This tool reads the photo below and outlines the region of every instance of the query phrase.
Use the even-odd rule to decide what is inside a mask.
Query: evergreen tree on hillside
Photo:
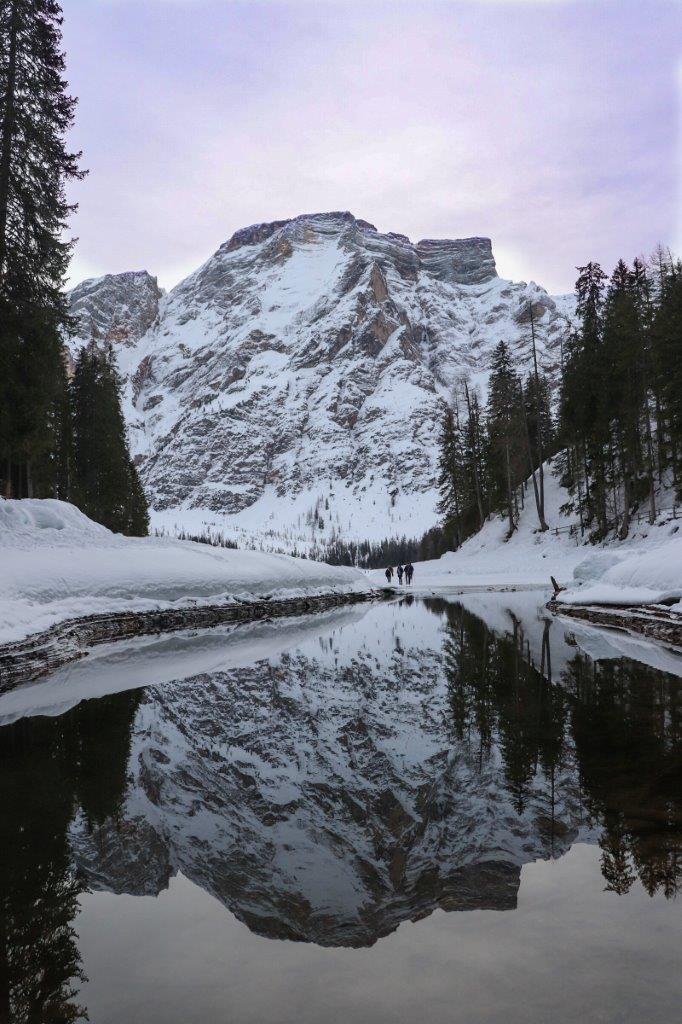
[[[476,529],[480,530],[484,524],[488,509],[487,483],[485,473],[485,439],[478,392],[470,389],[466,380],[464,386],[464,394],[466,405],[466,420],[464,430],[464,441],[465,461],[473,495],[477,516]]]
[[[460,492],[461,466],[459,425],[456,419],[456,412],[447,405],[443,417],[439,441],[438,482],[440,496],[438,510],[443,519],[443,528],[451,538],[455,549],[461,544],[461,501]]]
[[[514,365],[510,350],[505,341],[500,341],[494,352],[490,377],[487,413],[487,470],[492,508],[496,511],[504,511],[509,521],[509,536],[514,531],[518,518],[518,509],[516,489],[526,475],[527,469],[523,455],[524,449],[524,433],[520,381]]]
[[[72,481],[76,502],[89,517],[116,532],[146,536],[148,529],[147,506],[135,466],[130,458],[120,400],[121,387],[110,346],[105,352],[92,343],[81,351],[76,365],[72,386],[73,428],[73,460]]]
[[[65,144],[65,136],[73,121],[76,100],[66,94],[65,67],[61,46],[62,10],[56,0],[5,0],[0,7],[0,84],[1,92],[0,179],[0,294],[14,305],[64,313],[64,297],[61,289],[72,245],[62,237],[71,207],[65,199],[66,180],[84,176],[78,167],[79,154],[70,153]]]
[[[544,461],[550,454],[554,443],[554,437],[550,387],[546,378],[535,370],[528,375],[525,385],[520,384],[521,392],[520,397],[528,463],[528,468],[531,477],[540,532],[549,529],[545,516]]]
[[[571,336],[566,347],[562,383],[560,416],[562,439],[570,443],[569,460],[570,468],[564,480],[572,494],[576,495],[581,521],[588,525],[596,518],[598,524],[596,534],[604,536],[608,529],[606,505],[605,449],[607,409],[603,383],[606,369],[602,351],[603,301],[606,276],[598,264],[590,263],[580,269],[576,286],[577,314],[581,325]]]
[[[682,265],[679,261],[663,267],[660,278],[659,303],[652,320],[651,333],[651,352],[652,376],[658,406],[656,410],[662,466],[671,470],[678,495],[682,496]]]
[[[628,535],[631,512],[637,495],[638,484],[646,470],[646,457],[643,445],[646,396],[644,382],[644,366],[645,348],[641,311],[632,273],[621,259],[612,274],[605,300],[603,324],[604,367],[608,369],[603,382],[609,423],[609,454],[607,476],[614,495],[614,519],[620,514],[620,533],[623,538]]]
[[[0,487],[6,494],[63,496],[60,447],[66,425],[63,414],[66,383],[60,334],[68,319],[62,285],[72,245],[62,237],[71,208],[64,197],[67,180],[80,177],[77,154],[69,153],[64,138],[73,120],[75,101],[67,95],[61,46],[61,9],[56,0],[5,0],[0,6],[0,326]]]
[[[469,406],[464,406],[462,388],[458,386],[453,396],[453,405],[446,408],[443,418],[439,443],[439,470],[438,483],[440,496],[438,510],[442,518],[442,529],[448,548],[456,548],[480,526],[477,504],[477,480],[480,472],[477,461],[479,448],[477,414],[477,400],[469,398]]]
[[[130,460],[129,465],[130,497],[128,514],[129,518],[127,533],[132,536],[147,536],[149,532],[149,517],[147,500],[134,462]]]

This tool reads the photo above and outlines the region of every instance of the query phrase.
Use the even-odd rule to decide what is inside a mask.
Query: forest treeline
[[[79,165],[81,154],[70,152],[64,140],[74,118],[76,100],[68,95],[62,46],[62,13],[57,0],[7,0],[0,4],[0,495],[7,497],[52,497],[76,502],[89,516],[116,531],[146,535],[148,524],[146,502],[129,451],[120,405],[120,387],[111,352],[93,348],[81,354],[74,369],[65,350],[64,337],[73,327],[63,286],[73,244],[65,235],[69,216],[75,209],[65,194],[68,183],[85,176]]]
[[[501,340],[494,351],[486,403],[465,379],[458,383],[443,418],[440,440],[439,477],[441,525],[449,546],[455,548],[479,529],[491,514],[504,515],[508,524],[508,537],[515,532],[525,500],[533,502],[539,531],[549,528],[545,507],[546,459],[553,458],[552,469],[570,496],[561,511],[577,515],[582,534],[597,542],[613,532],[622,539],[628,535],[633,514],[645,506],[652,523],[657,513],[657,495],[667,491],[682,499],[682,264],[660,248],[650,261],[619,262],[609,279],[597,262],[580,268],[576,286],[576,323],[561,346],[559,371],[554,383],[538,369],[533,308],[529,305],[530,368],[526,375],[506,341]]]

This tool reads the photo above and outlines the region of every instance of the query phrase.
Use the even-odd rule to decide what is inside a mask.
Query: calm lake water
[[[278,623],[143,641],[104,650],[46,681],[0,697],[0,1022],[62,1022],[88,1018],[95,1024],[412,1023],[676,1022],[682,1001],[682,729],[682,681],[672,655],[548,619],[537,593],[410,599]]]

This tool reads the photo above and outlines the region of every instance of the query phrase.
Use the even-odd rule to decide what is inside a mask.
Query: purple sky
[[[491,235],[500,273],[518,279],[535,279],[553,291],[572,290],[576,265],[597,258],[610,270],[616,259],[650,251],[659,240],[680,250],[680,126],[682,5],[673,0],[471,0],[316,2],[201,0],[64,0],[65,41],[71,90],[81,98],[72,142],[83,151],[90,176],[71,190],[81,206],[72,226],[79,237],[71,279],[145,267],[168,288],[197,266],[240,226],[306,213],[340,208],[411,238]]]

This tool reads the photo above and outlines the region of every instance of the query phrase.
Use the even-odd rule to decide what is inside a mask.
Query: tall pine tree
[[[147,505],[136,469],[130,457],[120,399],[121,388],[111,347],[103,351],[93,342],[79,353],[72,384],[73,430],[73,455],[72,484],[76,502],[85,514],[116,532],[145,536],[148,531]]]
[[[0,390],[0,486],[5,493],[17,496],[62,494],[63,476],[60,467],[60,445],[65,426],[63,412],[66,383],[60,334],[68,320],[62,287],[72,245],[62,237],[71,209],[64,192],[67,180],[83,176],[77,165],[80,154],[69,153],[64,138],[73,121],[75,100],[67,94],[61,45],[62,10],[56,0],[5,0],[0,5],[0,314],[1,375]]]
[[[527,469],[523,456],[524,448],[524,432],[520,382],[508,345],[501,340],[494,351],[490,378],[487,414],[487,464],[492,508],[496,511],[504,511],[509,521],[509,537],[514,532],[518,519],[516,488],[526,475]]]

